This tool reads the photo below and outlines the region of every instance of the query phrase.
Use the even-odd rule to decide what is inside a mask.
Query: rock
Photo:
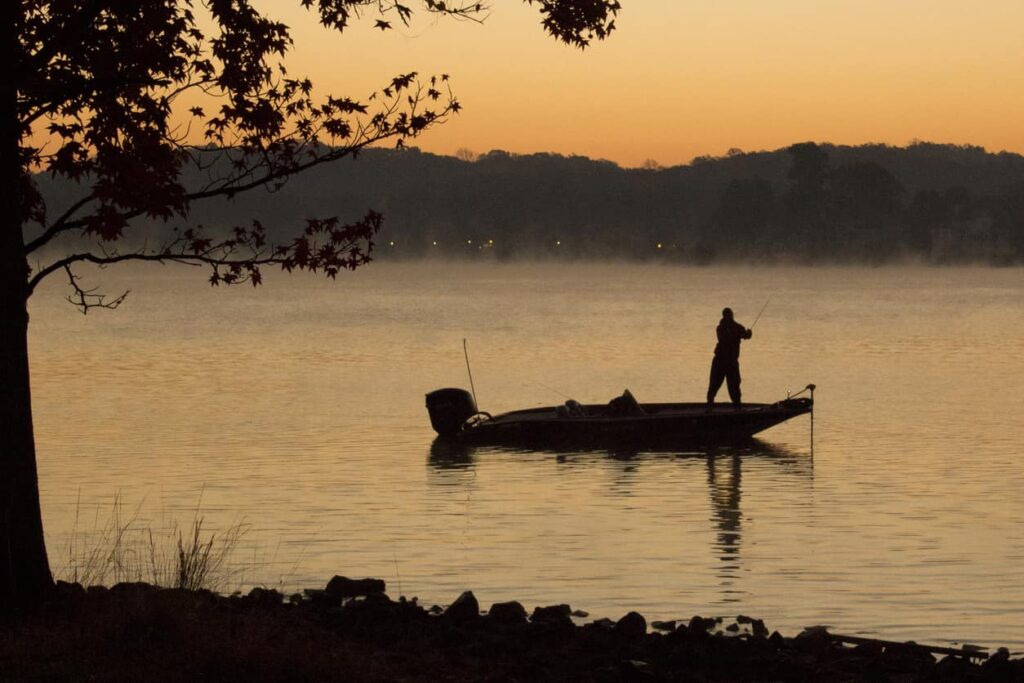
[[[259,587],[254,587],[245,597],[246,601],[258,604],[271,605],[281,605],[284,601],[284,596],[276,590]]]
[[[833,641],[825,626],[814,626],[806,628],[792,640],[795,648],[804,653],[819,655],[833,646]]]
[[[875,642],[867,642],[856,645],[851,651],[858,656],[868,659],[876,659],[882,656],[884,649],[881,643]]]
[[[740,629],[739,623],[733,623],[725,628],[726,631],[732,633],[737,633]]]
[[[1020,664],[1020,659],[1016,662],[1011,662],[1009,658],[1010,653],[1006,647],[1001,647],[981,664],[981,669],[990,680],[1020,680],[1012,678],[1014,671],[1014,664]]]
[[[632,639],[639,638],[646,634],[647,628],[647,624],[645,618],[635,611],[631,611],[621,618],[615,625],[612,632],[621,637]]]
[[[693,633],[706,633],[716,626],[717,623],[715,619],[709,618],[704,618],[698,615],[691,618],[688,624],[688,629]]]
[[[589,617],[589,613],[583,610],[574,610],[571,612],[571,616],[577,618],[585,618]]]
[[[643,660],[630,660],[620,662],[618,668],[618,680],[633,681],[640,681],[655,680],[651,665]]]
[[[480,616],[479,604],[474,594],[470,591],[465,591],[445,610],[442,617],[456,623],[463,624],[475,620]]]
[[[920,646],[913,642],[885,645],[883,657],[886,664],[903,672],[921,672],[926,668],[931,667],[936,663],[932,654],[925,648]]]
[[[611,619],[607,618],[601,618],[593,621],[591,625],[600,628],[609,630],[615,627],[615,623]]]
[[[662,631],[675,631],[677,623],[675,620],[670,620],[668,621],[652,621],[650,626],[654,629]]]
[[[326,594],[332,598],[339,599],[377,594],[383,594],[387,588],[384,580],[372,578],[360,579],[351,579],[347,577],[335,575],[328,583],[324,590]]]
[[[306,603],[312,607],[320,609],[337,607],[342,599],[333,597],[322,589],[304,589],[303,592],[307,599]]]
[[[86,590],[78,583],[71,583],[59,580],[55,584],[56,595],[62,600],[70,602],[77,602],[86,596]]]
[[[531,616],[531,623],[539,623],[565,625],[572,625],[571,616],[571,609],[569,605],[564,604],[541,607],[536,607]]]
[[[758,638],[763,638],[767,637],[769,633],[764,621],[760,619],[753,619],[751,622],[752,634]]]
[[[930,673],[931,679],[948,681],[967,680],[977,673],[977,668],[963,657],[948,655],[935,665]]]
[[[517,601],[494,603],[488,613],[488,617],[495,622],[506,624],[521,624],[526,622],[527,618],[527,614],[523,605]]]
[[[352,600],[352,604],[359,603],[375,607],[386,606],[393,606],[397,604],[391,601],[387,595],[383,593],[372,593]]]
[[[127,595],[146,595],[158,591],[158,588],[150,584],[143,582],[121,582],[112,586],[110,590],[112,594]]]

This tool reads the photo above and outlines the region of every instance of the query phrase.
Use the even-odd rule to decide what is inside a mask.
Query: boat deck
[[[676,444],[692,442],[736,442],[748,439],[757,433],[796,416],[810,412],[814,401],[808,398],[792,398],[772,404],[755,403],[743,404],[738,410],[728,403],[715,404],[710,410],[705,403],[648,403],[629,406],[592,405],[572,406],[550,406],[508,412],[493,416],[483,413],[468,420],[456,438],[479,443],[641,443],[656,442]]]
[[[773,404],[748,403],[743,405],[738,409],[727,403],[715,403],[710,410],[705,403],[653,403],[640,405],[641,411],[634,414],[614,414],[607,404],[582,405],[583,415],[568,414],[559,416],[558,410],[562,406],[549,406],[512,411],[494,415],[491,421],[542,421],[555,420],[622,419],[633,420],[646,417],[692,417],[720,414],[734,415],[748,413],[759,413],[773,408]]]

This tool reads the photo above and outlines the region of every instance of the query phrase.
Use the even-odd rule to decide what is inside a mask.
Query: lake
[[[471,588],[483,605],[516,598],[528,606],[566,602],[598,618],[638,610],[650,619],[749,614],[790,635],[807,625],[826,624],[835,632],[944,644],[966,642],[1024,649],[1024,400],[1024,272],[1020,269],[893,267],[878,268],[710,267],[545,263],[380,263],[330,282],[310,276],[270,275],[264,287],[210,288],[204,271],[180,267],[110,270],[89,275],[108,290],[133,289],[122,309],[81,315],[62,299],[62,284],[55,279],[32,298],[30,339],[41,494],[51,562],[60,575],[72,542],[82,545],[109,518],[115,499],[143,527],[190,520],[197,509],[210,531],[250,525],[234,557],[242,583],[284,588],[322,587],[333,574],[384,577],[390,592],[444,605]],[[461,340],[467,339],[478,404],[491,413],[565,401],[604,402],[628,388],[641,401],[702,401],[721,308],[730,305],[747,326],[770,296],[770,302],[741,354],[744,400],[767,403],[817,383],[813,449],[806,415],[763,433],[750,448],[670,452],[550,452],[479,448],[453,455],[434,447],[423,394],[443,386],[469,387]]]

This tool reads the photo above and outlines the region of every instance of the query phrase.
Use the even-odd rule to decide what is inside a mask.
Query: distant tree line
[[[1001,264],[1024,262],[1024,157],[1010,153],[990,153],[979,147],[917,143],[902,148],[883,145],[838,146],[808,142],[769,152],[730,151],[724,157],[699,157],[688,165],[662,168],[654,159],[632,170],[611,162],[551,154],[516,155],[497,150],[479,156],[464,148],[451,158],[416,150],[365,149],[358,160],[344,161],[306,174],[301,181],[239,200],[214,202],[192,217],[210,227],[234,228],[241,216],[258,215],[267,226],[293,225],[295,217],[324,212],[357,218],[371,206],[385,215],[374,256],[385,259],[445,256],[504,259],[541,257],[654,259],[691,263],[726,261],[877,263],[909,258],[932,263],[981,262]],[[171,225],[152,225],[146,239],[166,239]],[[39,179],[59,207],[60,186]]]
[[[984,261],[1004,264],[1024,260],[1024,183],[1020,176],[1019,160],[996,158],[996,162],[1010,161],[1005,176],[979,181],[976,167],[962,166],[949,176],[931,168],[933,175],[912,178],[918,184],[933,182],[910,195],[902,181],[879,161],[861,159],[832,164],[825,148],[813,143],[800,143],[787,148],[791,161],[785,183],[777,184],[759,177],[730,180],[698,243],[696,257],[707,260],[719,257],[774,259],[793,257],[807,261],[852,262],[883,262],[910,256],[934,262]],[[946,147],[951,157],[973,149]],[[942,146],[929,145],[936,152],[943,152]],[[973,180],[974,190],[964,186]]]

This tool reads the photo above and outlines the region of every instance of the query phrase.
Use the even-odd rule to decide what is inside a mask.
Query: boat
[[[582,404],[571,400],[562,405],[518,410],[495,415],[478,410],[473,395],[461,388],[442,388],[426,394],[426,406],[434,429],[440,437],[469,444],[539,446],[547,445],[590,446],[621,445],[737,444],[750,440],[754,435],[797,416],[813,412],[815,385],[809,384],[803,391],[773,403],[743,403],[738,408],[731,404],[681,403],[638,403],[628,390],[606,404]]]

